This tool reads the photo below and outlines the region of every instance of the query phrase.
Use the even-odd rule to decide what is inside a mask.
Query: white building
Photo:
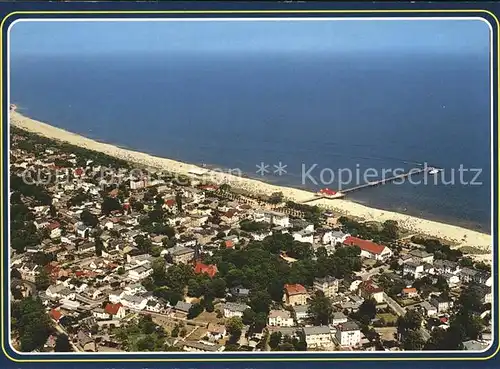
[[[383,261],[389,258],[393,255],[392,251],[388,247],[381,245],[377,244],[371,241],[361,239],[353,236],[348,236],[343,243],[348,246],[358,246],[361,250],[361,256],[367,258]]]
[[[153,273],[153,269],[152,268],[141,265],[129,271],[128,276],[131,280],[136,281],[138,281],[144,279],[148,277]]]
[[[311,327],[304,327],[303,331],[308,348],[324,348],[333,346],[332,336],[331,335],[330,328],[327,326],[315,326]]]
[[[131,309],[139,310],[143,310],[145,308],[148,301],[147,299],[142,297],[130,295],[125,295],[121,300],[122,305]]]
[[[228,318],[235,317],[242,317],[245,310],[249,308],[249,306],[245,304],[235,303],[229,302],[224,304],[224,317]]]
[[[263,217],[264,221],[265,222],[276,226],[280,226],[286,228],[290,227],[290,222],[289,217],[288,215],[273,211],[264,211]]]
[[[359,345],[361,341],[361,333],[360,329],[356,323],[350,321],[339,325],[339,326],[336,332],[336,338],[340,345],[344,347],[354,347]]]
[[[311,231],[307,229],[303,229],[303,230],[295,232],[292,235],[295,241],[296,241],[313,244],[314,242],[314,231]]]
[[[285,310],[271,310],[268,317],[268,324],[269,326],[290,327],[294,325],[294,321],[289,311]]]

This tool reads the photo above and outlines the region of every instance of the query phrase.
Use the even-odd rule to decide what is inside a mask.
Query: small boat
[[[431,167],[430,169],[429,167],[429,174],[433,175],[437,174],[443,170],[443,169]]]

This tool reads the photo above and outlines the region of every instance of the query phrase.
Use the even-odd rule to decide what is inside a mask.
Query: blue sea
[[[315,190],[325,187],[339,189],[338,178],[331,180],[331,173],[349,169],[361,173],[360,182],[355,178],[343,189],[365,181],[362,174],[372,167],[369,181],[380,177],[383,169],[410,169],[426,163],[443,168],[443,179],[449,181],[455,171],[455,185],[435,183],[432,177],[427,184],[388,184],[351,193],[347,198],[367,205],[460,225],[486,232],[490,230],[490,78],[488,57],[470,54],[376,53],[358,53],[321,56],[311,54],[279,53],[255,54],[250,52],[224,55],[206,52],[174,56],[163,53],[78,56],[43,56],[11,60],[11,102],[16,103],[24,114],[59,127],[99,140],[173,159],[223,168],[238,168],[249,176],[279,184]],[[458,171],[461,165],[465,168],[476,168],[482,171],[477,181],[483,185],[470,184],[475,173],[465,173],[461,184]],[[260,163],[270,165],[263,177],[255,172]],[[281,161],[287,172],[280,175],[273,172]],[[315,164],[309,175],[316,181],[302,175]]]

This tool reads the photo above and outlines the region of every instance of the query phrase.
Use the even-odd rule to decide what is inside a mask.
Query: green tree
[[[12,330],[18,333],[20,342],[20,349],[24,352],[30,352],[34,350],[42,348],[49,336],[52,329],[52,324],[42,304],[41,300],[30,297],[19,302],[15,302],[12,306]]]
[[[274,332],[270,335],[269,342],[269,346],[274,350],[276,350],[281,341],[282,337],[282,336],[281,332]]]
[[[376,301],[373,299],[366,299],[360,306],[359,311],[359,315],[362,316],[367,316],[370,320],[375,318],[377,310],[376,309]]]
[[[328,325],[331,321],[333,314],[333,308],[331,300],[327,297],[322,294],[323,293],[318,293],[313,296],[309,304],[308,312],[311,320],[314,325]]]
[[[175,198],[176,203],[178,212],[182,212],[182,196],[180,192],[177,192]]]
[[[37,290],[44,291],[50,286],[51,282],[50,277],[48,273],[45,269],[42,268],[41,272],[35,277],[35,284],[37,288]]]
[[[68,337],[66,334],[59,334],[57,337],[54,351],[57,352],[69,352],[73,351],[70,344]]]
[[[93,228],[97,226],[99,222],[98,219],[98,217],[94,214],[91,213],[87,210],[83,210],[81,214],[80,213],[80,218],[81,220],[85,225]]]
[[[197,303],[198,304],[193,304],[189,310],[187,317],[189,319],[193,319],[202,313],[204,309],[201,304]]]
[[[233,318],[229,318],[226,322],[226,329],[228,333],[231,337],[230,336],[230,341],[233,343],[237,341],[241,335],[244,326],[241,318],[239,317],[231,317]]]
[[[402,342],[402,345],[403,349],[408,351],[413,350],[421,350],[424,346],[425,342],[422,337],[421,333],[417,330],[409,330],[406,334]]]

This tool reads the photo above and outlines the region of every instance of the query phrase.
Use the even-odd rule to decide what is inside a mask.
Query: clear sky
[[[166,22],[128,21],[115,22],[109,21],[49,22],[19,22],[11,27],[11,53],[13,57],[37,54],[88,54],[134,52],[167,52],[172,53],[205,52],[237,53],[244,52],[278,52],[297,51],[307,53],[349,52],[368,51],[404,51],[462,53],[483,53],[489,50],[489,26],[480,20],[355,20],[283,21],[205,21],[201,22],[171,21]]]

